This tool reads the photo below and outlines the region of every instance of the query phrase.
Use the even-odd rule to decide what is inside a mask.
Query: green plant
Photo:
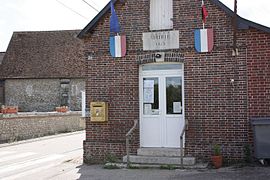
[[[17,137],[15,136],[14,136],[10,137],[10,139],[8,140],[8,144],[9,143],[17,142]]]
[[[91,156],[85,156],[84,159],[84,163],[90,165],[99,163],[96,161],[98,160],[93,159],[95,158]]]
[[[140,167],[135,165],[131,165],[131,164],[126,168],[131,169],[140,169]]]
[[[247,145],[244,145],[244,159],[245,163],[250,163],[251,161],[251,149],[249,144],[245,144]]]
[[[119,167],[115,164],[110,164],[108,165],[104,165],[104,167],[102,168],[107,169],[120,169],[120,167]]]
[[[131,164],[126,168],[131,169],[148,169],[152,167],[146,166],[142,166],[144,165],[140,166],[142,165]]]
[[[105,161],[107,162],[114,163],[118,162],[118,159],[116,155],[114,154],[109,153],[105,155]]]
[[[220,156],[221,154],[221,146],[217,144],[215,144],[213,148],[214,152],[215,157],[216,156]]]
[[[160,168],[161,169],[173,170],[176,169],[176,166],[170,164],[168,165],[161,165]]]

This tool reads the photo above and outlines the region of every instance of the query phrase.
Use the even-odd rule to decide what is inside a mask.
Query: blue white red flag
[[[119,33],[120,31],[120,26],[118,18],[115,11],[113,2],[112,1],[110,2],[111,6],[111,10],[110,25],[110,32],[113,33],[111,32],[115,33]]]
[[[213,31],[212,27],[211,29],[195,29],[195,33],[194,31],[195,37],[195,48],[197,52],[211,52],[213,48],[214,42]]]
[[[124,57],[126,53],[126,36],[124,35],[118,35],[114,36],[111,36],[110,39],[110,52],[113,58],[114,57]]]

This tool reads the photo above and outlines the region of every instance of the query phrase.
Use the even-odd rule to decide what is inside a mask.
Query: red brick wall
[[[248,85],[249,103],[249,115],[252,119],[252,117],[270,117],[270,35],[259,31],[255,29],[250,30],[247,34],[248,45],[247,43],[248,51],[247,50],[248,57],[248,75],[249,81]]]
[[[85,52],[86,56],[92,56],[92,60],[86,60],[86,75],[87,73],[86,90],[87,102],[96,101],[104,101],[108,102],[109,110],[109,116],[108,123],[91,123],[89,118],[87,121],[86,126],[86,140],[84,143],[84,155],[85,159],[90,159],[94,161],[102,159],[108,154],[114,154],[121,158],[125,153],[125,135],[133,125],[133,121],[139,118],[139,67],[137,60],[138,49],[142,47],[141,32],[147,32],[147,27],[142,24],[147,24],[148,20],[144,8],[148,6],[148,2],[129,1],[127,4],[131,6],[124,6],[120,3],[116,4],[117,13],[127,36],[127,54],[125,58],[112,58],[109,52],[109,19],[110,13],[98,23],[98,25],[90,37],[84,39],[85,43]],[[132,151],[134,154],[139,146],[139,128],[138,126],[131,141],[132,147]],[[125,12],[126,18],[121,17],[119,12]],[[136,7],[138,7],[138,11],[134,12],[130,11]]]
[[[85,146],[84,146],[86,154],[99,158],[104,158],[105,155],[111,153],[120,156],[125,154],[125,135],[133,125],[133,119],[139,119],[139,114],[138,73],[138,66],[133,56],[128,56],[123,60],[112,60],[109,55],[98,57],[94,56],[93,60],[87,62],[88,72],[88,76],[86,84],[87,98],[87,102],[100,101],[108,102],[109,110],[109,115],[108,123],[91,123],[88,118],[86,125],[87,129]],[[136,137],[133,142],[138,146],[138,132]]]
[[[232,56],[232,34],[231,20],[222,10],[206,1],[209,16],[205,27],[213,27],[215,35],[215,45],[212,53],[197,54],[194,49],[193,33],[195,28],[201,28],[200,11],[200,2],[196,0],[188,0],[184,1],[174,1],[174,29],[180,31],[180,48],[172,51],[182,53],[184,57],[185,97],[185,117],[188,123],[188,129],[186,133],[186,154],[207,160],[212,152],[212,145],[217,144],[222,145],[222,149],[225,159],[238,159],[243,157],[243,146],[249,142],[249,136],[250,128],[248,115],[247,70],[247,63],[249,54],[246,53],[248,38],[249,31],[241,31],[238,35],[238,42],[240,55],[236,58]],[[139,119],[139,98],[138,55],[150,53],[142,50],[142,32],[149,32],[149,1],[137,1],[127,0],[124,6],[118,2],[115,6],[122,28],[127,36],[127,57],[114,59],[109,54],[109,13],[101,19],[92,34],[84,38],[87,80],[86,84],[87,102],[96,101],[107,101],[109,105],[109,122],[104,124],[92,123],[87,119],[86,130],[87,135],[84,144],[84,158],[100,159],[104,158],[106,154],[113,153],[119,156],[125,155],[125,135],[132,126],[134,119]],[[139,146],[139,132],[137,127],[133,141],[133,153]],[[87,60],[87,56],[91,56],[91,60]],[[268,60],[269,58],[269,47],[268,49]],[[231,79],[235,80],[231,84]],[[257,52],[252,52],[248,50],[252,54]]]

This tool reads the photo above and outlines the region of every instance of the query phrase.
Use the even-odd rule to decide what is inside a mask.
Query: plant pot
[[[56,107],[56,111],[58,112],[65,113],[68,111],[68,107],[64,106],[60,106],[62,107]]]
[[[223,159],[221,155],[217,156],[212,156],[212,162],[215,168],[217,169],[221,167],[222,167],[222,159]]]
[[[1,113],[6,114],[14,114],[18,113],[18,107],[14,106],[6,106],[1,109]]]

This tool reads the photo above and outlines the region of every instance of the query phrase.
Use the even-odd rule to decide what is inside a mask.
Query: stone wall
[[[32,111],[41,112],[45,112],[54,111],[55,107],[63,105],[69,106],[70,110],[76,111],[81,110],[81,91],[85,89],[84,80],[82,79],[68,79],[67,90],[66,94],[67,100],[67,104],[61,104],[61,99],[63,95],[61,92],[61,79],[7,79],[5,82],[5,105],[10,106],[19,106],[19,111],[24,112],[34,112]]]
[[[68,113],[21,113],[14,115],[6,115],[0,114],[0,143],[4,143],[22,140],[34,138],[61,133],[68,132],[79,131],[85,129],[85,120],[81,116],[80,112],[72,112]]]
[[[74,111],[80,111],[81,109],[82,100],[81,91],[85,91],[85,81],[80,79],[71,79],[70,84],[70,88],[69,105],[70,109]]]

